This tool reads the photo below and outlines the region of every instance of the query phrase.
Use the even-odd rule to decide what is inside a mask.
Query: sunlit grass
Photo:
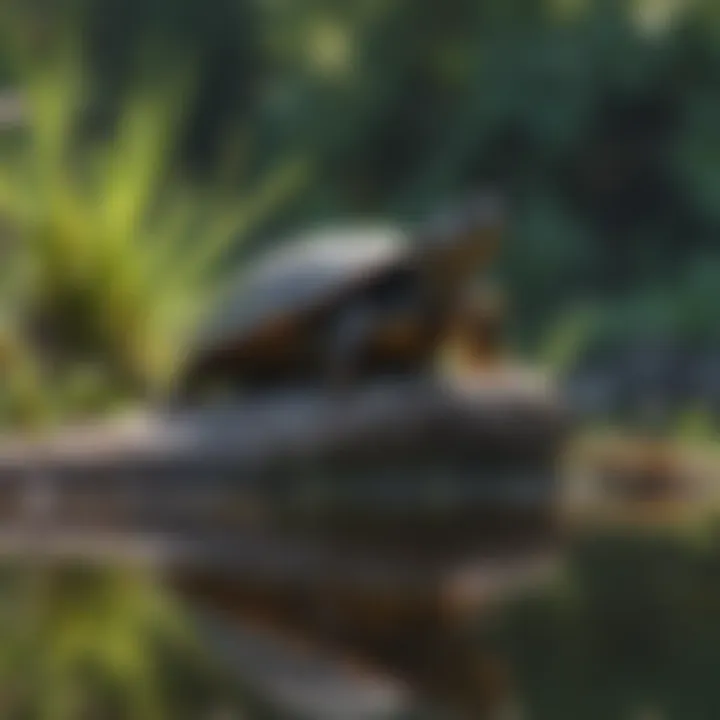
[[[176,67],[171,74],[149,71],[141,74],[125,101],[111,135],[95,141],[83,133],[82,121],[88,95],[79,43],[62,40],[53,56],[38,64],[30,60],[24,66],[30,125],[22,142],[0,159],[0,222],[4,260],[1,281],[3,323],[0,344],[6,410],[23,406],[17,421],[63,414],[76,403],[107,404],[111,397],[134,398],[161,394],[173,380],[192,328],[222,287],[230,255],[239,242],[304,181],[306,165],[293,158],[268,171],[266,178],[249,197],[234,198],[230,192],[201,192],[183,183],[174,158],[193,84],[191,68]]]

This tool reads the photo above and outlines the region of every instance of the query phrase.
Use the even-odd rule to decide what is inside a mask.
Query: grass
[[[76,412],[98,411],[118,400],[160,396],[171,384],[195,325],[215,300],[227,276],[228,259],[239,243],[303,183],[308,167],[301,159],[291,159],[270,170],[251,196],[235,199],[230,191],[204,191],[184,185],[175,163],[176,147],[182,131],[184,111],[192,95],[192,68],[175,67],[169,75],[145,67],[124,103],[112,133],[95,140],[82,129],[88,91],[79,42],[61,35],[52,53],[39,64],[29,57],[23,65],[30,124],[23,140],[0,158],[0,249],[3,259],[0,281],[0,363],[3,371],[0,398],[8,422],[25,423],[61,420]]]

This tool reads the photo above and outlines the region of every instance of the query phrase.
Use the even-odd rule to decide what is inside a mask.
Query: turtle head
[[[437,267],[442,266],[447,273],[463,276],[467,273],[474,273],[490,261],[496,253],[504,224],[504,207],[499,197],[487,194],[474,197],[439,214],[426,223],[419,233],[418,248],[421,256]]]

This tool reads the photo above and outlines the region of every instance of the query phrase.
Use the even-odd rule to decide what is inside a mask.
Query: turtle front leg
[[[372,307],[367,304],[358,304],[341,313],[331,327],[327,344],[324,350],[324,376],[333,392],[346,393],[358,380],[365,355],[371,336],[375,319],[375,313]]]

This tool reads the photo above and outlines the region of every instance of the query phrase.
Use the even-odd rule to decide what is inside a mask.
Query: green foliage
[[[717,290],[708,290],[698,311],[691,281],[686,285],[678,279],[692,273],[693,258],[707,259],[719,228],[716,203],[718,180],[714,165],[716,134],[717,19],[707,3],[615,2],[476,2],[453,0],[440,6],[432,0],[383,2],[324,3],[307,0],[244,5],[254,8],[259,37],[266,43],[256,48],[253,64],[265,69],[266,94],[257,97],[256,112],[243,114],[267,145],[308,149],[319,165],[318,180],[306,193],[299,216],[312,218],[354,213],[414,215],[454,195],[485,184],[497,184],[512,200],[512,226],[502,267],[515,294],[523,333],[537,341],[549,319],[576,302],[609,303],[607,316],[627,315],[620,328],[601,320],[595,334],[616,336],[641,330],[648,319],[656,328],[706,336],[713,328],[698,316],[717,299]]]
[[[196,321],[214,297],[226,273],[227,260],[239,241],[304,180],[305,164],[290,158],[277,168],[270,168],[253,192],[236,201],[218,188],[212,193],[193,192],[180,182],[174,159],[192,86],[192,68],[175,67],[170,75],[146,69],[123,104],[112,133],[100,142],[82,132],[87,87],[82,47],[74,33],[60,34],[43,59],[27,56],[24,63],[25,92],[30,104],[30,126],[24,140],[0,161],[0,218],[4,231],[3,294],[3,402],[12,419],[21,419],[14,411],[37,418],[98,409],[114,397],[137,397],[164,391],[171,382]]]
[[[84,717],[125,718],[135,720],[154,720],[203,717],[216,710],[220,702],[238,705],[239,698],[206,657],[179,606],[140,573],[120,569],[102,570],[79,566],[62,568],[22,568],[5,566],[0,574],[0,622],[3,640],[0,656],[0,706],[4,717],[42,718],[48,720],[75,720]]]
[[[691,266],[711,256],[719,227],[716,119],[719,113],[715,89],[720,75],[719,16],[711,1],[619,0],[451,0],[440,5],[432,0],[355,0],[351,2],[228,0],[110,0],[86,4],[90,23],[83,41],[91,58],[93,102],[102,122],[111,125],[133,80],[137,49],[147,44],[156,71],[173,72],[183,56],[195,57],[199,91],[187,106],[188,122],[177,138],[186,168],[196,177],[212,178],[220,158],[224,175],[242,194],[256,186],[273,155],[310,157],[318,170],[298,201],[275,214],[266,230],[355,213],[416,215],[454,195],[487,184],[495,184],[511,197],[513,222],[502,267],[516,296],[523,333],[537,342],[546,323],[577,302],[605,303],[620,297],[628,330],[598,324],[597,336],[634,332],[650,314],[654,324],[705,337],[714,329],[701,317],[717,297],[718,282],[709,283],[700,308],[680,279],[695,272]],[[618,315],[618,305],[612,304],[607,315]]]
[[[581,358],[584,352],[588,349],[599,321],[597,318],[598,312],[591,309],[576,310],[557,321],[545,338],[539,353],[538,361],[554,373],[559,374],[573,367]]]
[[[711,443],[717,440],[717,428],[715,420],[712,413],[708,409],[699,405],[688,409],[677,419],[673,434],[679,439],[691,442]]]

